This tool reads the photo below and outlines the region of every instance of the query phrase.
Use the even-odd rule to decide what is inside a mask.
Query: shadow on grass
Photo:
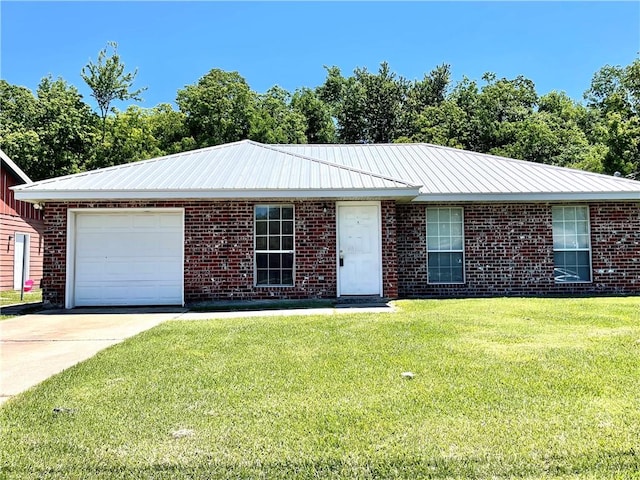
[[[157,463],[146,465],[133,465],[85,464],[65,468],[60,466],[51,468],[12,468],[5,466],[0,469],[0,473],[8,478],[42,478],[59,479],[74,478],[97,479],[120,479],[143,478],[164,479],[261,478],[278,479],[301,478],[334,478],[338,479],[365,478],[402,478],[411,479],[420,478],[439,479],[462,478],[547,478],[585,475],[594,478],[628,478],[637,474],[640,459],[639,452],[631,451],[610,451],[570,456],[555,455],[537,462],[529,462],[525,459],[506,459],[497,454],[492,458],[464,457],[441,457],[425,459],[413,458],[363,459],[359,461],[349,458],[334,458],[275,461],[252,459],[237,463],[226,463],[218,461],[205,453],[199,462],[182,464],[168,463]]]

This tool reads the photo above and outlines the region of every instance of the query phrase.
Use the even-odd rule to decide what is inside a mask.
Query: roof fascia
[[[631,200],[640,201],[640,191],[629,191],[627,192],[547,192],[519,193],[462,194],[458,193],[450,194],[421,194],[412,200],[413,203],[458,202],[531,202],[554,201],[582,201],[615,200]]]
[[[82,191],[42,190],[15,190],[15,199],[35,203],[50,201],[83,200],[133,200],[144,199],[153,200],[208,199],[224,199],[295,198],[309,199],[324,198],[347,199],[372,198],[405,200],[409,201],[419,194],[419,188],[399,187],[397,188],[367,189],[343,189],[339,190],[319,189],[305,190],[301,189],[279,190],[194,190],[182,191],[152,190],[136,191],[118,190],[100,191],[86,190]]]
[[[3,163],[5,163],[10,171],[21,180],[25,183],[29,184],[34,182],[30,178],[20,168],[5,152],[0,149],[0,157]]]

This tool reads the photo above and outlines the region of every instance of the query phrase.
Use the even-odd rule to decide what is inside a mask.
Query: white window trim
[[[282,203],[270,203],[266,204],[255,204],[253,211],[253,224],[254,246],[253,260],[254,266],[254,288],[290,288],[295,287],[296,281],[296,255],[295,251],[296,241],[296,210],[294,204]],[[268,208],[273,207],[291,207],[293,211],[293,250],[258,250],[257,247],[256,220],[256,211],[258,207],[264,207]],[[293,255],[292,280],[292,284],[258,284],[257,253],[289,253]],[[282,232],[278,235],[282,238]],[[269,238],[268,233],[266,238]]]
[[[587,251],[589,255],[589,280],[561,281],[555,281],[555,273],[553,276],[555,285],[575,284],[588,284],[593,283],[593,266],[592,253],[591,232],[590,209],[588,205],[574,205],[568,204],[566,205],[552,205],[551,209],[552,217],[552,225],[553,223],[553,208],[572,208],[579,207],[586,208],[587,230],[588,248],[580,248],[570,249],[562,248],[556,249],[554,245],[553,230],[553,225],[552,228],[552,252],[582,252]],[[554,258],[554,272],[556,267]]]
[[[30,252],[31,248],[31,234],[23,231],[14,231],[13,236],[13,244],[14,248],[12,262],[13,262],[12,283],[13,289],[18,290],[24,287],[24,283],[30,278],[30,270],[31,256]],[[22,273],[21,285],[16,289],[16,271],[17,265],[15,262],[16,249],[17,245],[17,239],[18,235],[24,236],[23,264],[21,265]]]
[[[433,206],[435,207],[427,207],[424,212],[425,218],[425,230],[426,250],[427,256],[426,260],[427,274],[427,284],[432,285],[462,285],[466,283],[466,266],[465,243],[465,226],[464,207]],[[430,208],[432,210],[449,209],[459,209],[461,213],[462,241],[462,250],[435,250],[430,253],[462,253],[462,282],[436,282],[431,280],[429,276],[429,262],[428,258],[430,252],[428,244],[428,227],[427,212]]]

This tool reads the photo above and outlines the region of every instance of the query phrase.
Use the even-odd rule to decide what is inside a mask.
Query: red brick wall
[[[254,205],[258,203],[268,204],[269,202],[230,202],[205,202],[185,204],[185,299],[187,303],[217,299],[254,299],[275,298],[288,299],[330,297],[336,297],[336,248],[335,207],[324,202],[293,202],[295,209],[295,275],[293,287],[254,287],[254,228],[253,217]],[[277,204],[284,204],[289,202],[271,202]],[[325,206],[331,207],[324,213]]]
[[[399,292],[400,297],[423,296],[449,296],[522,295],[600,293],[640,293],[640,206],[637,202],[590,203],[593,283],[556,285],[553,278],[553,246],[551,222],[551,204],[541,203],[519,204],[474,204],[460,205],[464,210],[465,259],[465,285],[431,285],[427,284],[426,249],[426,205],[406,204],[397,205]]]
[[[640,205],[636,203],[598,203],[590,205],[593,276],[593,283],[555,285],[553,278],[553,261],[551,219],[551,204],[462,204],[464,209],[466,282],[462,285],[427,285],[426,254],[426,205],[398,204],[384,200],[381,204],[384,296],[389,297],[519,295],[597,293],[640,293]],[[66,257],[66,236],[67,208],[162,208],[185,207],[185,299],[187,303],[219,299],[311,298],[336,296],[336,223],[335,204],[323,201],[293,202],[295,209],[295,231],[296,267],[294,287],[255,287],[253,265],[253,206],[268,201],[197,201],[70,203],[48,203],[45,210],[45,252],[43,284],[45,299],[56,305],[64,305]]]
[[[93,202],[47,203],[45,213],[45,276],[43,281],[45,299],[55,305],[64,306],[65,293],[67,208],[164,208],[179,207],[185,209],[185,265],[184,269],[185,299],[187,303],[219,299],[262,299],[269,298],[294,299],[336,296],[336,228],[335,205],[329,202],[233,201],[219,201],[215,202],[197,201],[155,202]],[[295,278],[293,287],[254,287],[254,256],[253,209],[255,204],[264,204],[293,203],[295,210]]]
[[[396,212],[396,206],[395,201],[381,201],[381,207],[382,229],[382,253],[383,275],[383,295],[388,298],[397,298],[398,294],[398,274],[397,251]]]

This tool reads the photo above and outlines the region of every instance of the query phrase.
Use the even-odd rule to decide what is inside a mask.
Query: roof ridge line
[[[290,152],[277,148],[277,144],[263,144],[249,140],[248,141],[256,145],[273,150],[274,151],[296,157],[306,160],[322,164],[335,167],[349,171],[369,175],[373,177],[385,180],[404,184],[410,187],[422,187],[422,185],[411,183],[403,179],[399,179],[365,170],[352,167],[304,155],[293,152]],[[303,146],[306,144],[298,144]]]

